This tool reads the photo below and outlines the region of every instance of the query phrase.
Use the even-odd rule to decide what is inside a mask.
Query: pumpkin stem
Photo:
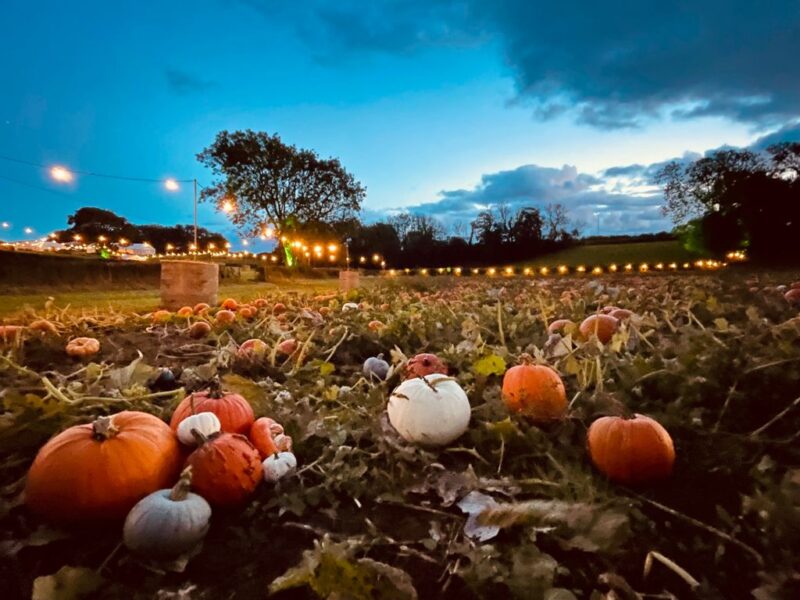
[[[190,432],[195,439],[197,443],[198,447],[206,443],[210,439],[196,428],[192,428]]]
[[[209,397],[216,399],[220,399],[223,395],[222,390],[221,383],[218,377],[215,377],[211,382],[209,386]]]
[[[185,500],[190,490],[192,477],[192,467],[188,466],[183,471],[177,483],[172,488],[169,496],[170,500],[178,502]]]
[[[524,365],[531,365],[535,362],[533,358],[530,354],[526,353],[522,353],[519,357],[519,364]]]
[[[118,433],[118,429],[114,426],[112,417],[108,416],[100,416],[93,423],[93,435],[96,440],[102,441],[113,437]]]

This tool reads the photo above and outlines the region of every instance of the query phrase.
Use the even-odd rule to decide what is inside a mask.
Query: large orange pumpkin
[[[182,420],[188,416],[202,412],[213,412],[218,418],[223,432],[247,434],[255,418],[252,407],[246,399],[240,395],[232,392],[222,392],[219,388],[195,392],[183,399],[174,412],[169,425],[175,431]]]
[[[531,364],[532,360],[530,356],[524,354],[521,358],[521,363],[509,369],[503,378],[502,395],[506,406],[511,410],[525,415],[539,421],[544,421],[563,417],[567,407],[567,401],[565,387],[558,373],[547,366]]]
[[[279,423],[268,417],[261,417],[254,422],[250,430],[249,437],[251,442],[259,452],[263,459],[279,452],[291,452],[292,448],[292,437],[284,435],[284,429]]]
[[[615,318],[609,315],[601,314],[595,314],[588,317],[580,324],[579,329],[582,335],[587,338],[595,334],[599,341],[604,344],[608,343],[616,332],[620,322]]]
[[[212,505],[223,506],[233,506],[241,504],[256,488],[263,476],[263,469],[259,453],[246,437],[238,434],[223,433],[204,440],[201,446],[190,455],[186,464],[192,468],[192,488]]]
[[[635,485],[663,479],[669,476],[672,471],[675,455],[672,439],[666,429],[653,419],[642,415],[637,414],[630,418],[611,416],[603,417],[593,422],[587,433],[588,448],[591,459],[595,466],[613,481],[628,485]]]
[[[179,472],[182,459],[179,443],[173,431],[157,417],[143,412],[125,411],[109,417],[100,417],[94,423],[73,426],[52,438],[41,448],[28,473],[25,491],[26,504],[35,512],[55,522],[73,522],[91,519],[106,519],[121,518],[143,497],[155,491],[172,485]]]

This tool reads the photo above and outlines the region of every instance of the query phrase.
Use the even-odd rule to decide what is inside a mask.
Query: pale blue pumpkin
[[[191,481],[191,469],[187,467],[178,483],[171,489],[164,489],[151,493],[136,504],[126,518],[123,531],[123,540],[126,547],[135,553],[148,558],[161,558],[176,557],[188,552],[197,546],[203,539],[208,531],[211,514],[211,508],[207,501],[199,495],[189,492]]]

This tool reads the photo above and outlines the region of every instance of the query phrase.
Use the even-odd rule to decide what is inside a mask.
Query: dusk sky
[[[197,0],[193,2],[38,2],[5,0],[0,25],[0,157],[126,177],[196,179],[203,185],[211,176],[194,158],[223,129],[254,129],[280,134],[284,141],[337,158],[368,188],[363,217],[371,221],[403,208],[441,216],[446,223],[469,222],[482,207],[505,202],[514,207],[560,202],[594,234],[598,220],[602,234],[660,231],[673,226],[660,213],[661,196],[650,180],[655,164],[727,145],[764,147],[771,141],[800,140],[800,2],[783,0],[761,3],[739,0],[688,2],[573,2],[400,0],[368,2],[307,0],[303,2]],[[84,205],[108,208],[136,223],[191,223],[191,185],[170,193],[162,185],[80,176],[70,186],[51,182],[45,169],[0,159],[0,219],[13,225],[3,237],[24,238],[24,226],[40,236],[66,226],[67,215]],[[200,224],[232,235],[232,227],[209,206],[201,206]]]

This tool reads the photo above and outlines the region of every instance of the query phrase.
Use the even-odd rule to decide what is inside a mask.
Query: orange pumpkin
[[[613,481],[628,485],[635,485],[663,479],[671,474],[675,458],[673,442],[668,432],[656,421],[643,415],[636,414],[631,418],[611,416],[603,417],[593,422],[587,433],[587,439],[590,458],[596,467]]]
[[[368,323],[368,328],[373,331],[378,331],[386,326],[384,323],[378,320],[373,320]]]
[[[238,306],[238,302],[232,298],[226,298],[221,304],[221,308],[228,310],[236,310]]]
[[[523,414],[537,421],[544,421],[563,417],[567,407],[567,401],[565,387],[558,373],[549,367],[542,365],[534,365],[529,355],[523,354],[520,359],[520,364],[509,369],[504,376],[502,388],[502,396],[507,407],[512,411]]]
[[[258,308],[259,309],[266,308],[268,304],[267,300],[262,298],[257,299],[253,301],[254,306]]]
[[[261,339],[254,338],[247,340],[241,344],[237,351],[237,358],[253,360],[259,359],[264,357],[268,350],[268,345]]]
[[[800,288],[793,287],[784,294],[784,299],[791,305],[795,304],[800,305]]]
[[[324,317],[329,315],[331,313],[331,309],[327,306],[323,306],[318,311],[320,315]]]
[[[283,313],[286,312],[287,308],[286,308],[285,304],[278,302],[279,303],[275,303],[273,307],[273,311],[272,311],[274,315],[278,315]]]
[[[261,417],[254,422],[249,433],[249,438],[251,442],[261,455],[262,459],[280,452],[292,452],[292,438],[284,434],[284,429],[279,423],[268,417]]]
[[[204,440],[201,446],[188,457],[186,465],[192,468],[192,489],[214,506],[236,506],[244,502],[256,488],[263,476],[263,469],[259,453],[244,435],[223,433]]]
[[[193,308],[189,306],[184,306],[179,309],[176,313],[178,317],[185,318],[192,316],[194,312]]]
[[[235,321],[236,317],[235,313],[229,310],[219,310],[215,316],[215,322],[219,325],[227,325],[232,323]]]
[[[558,319],[549,324],[547,330],[549,334],[553,334],[563,329],[569,325],[574,325],[574,322],[568,319]]]
[[[293,338],[284,340],[277,345],[277,353],[284,355],[290,355],[296,352],[298,346],[297,341]]]
[[[203,321],[197,321],[191,325],[188,331],[189,336],[195,339],[199,339],[204,337],[209,334],[211,330],[211,326],[207,322]]]
[[[124,411],[108,417],[100,417],[94,423],[74,426],[53,437],[41,448],[28,473],[25,491],[25,502],[37,514],[57,522],[71,522],[92,519],[121,518],[144,496],[173,484],[182,460],[180,446],[174,433],[163,421],[150,414],[133,411]]]
[[[239,313],[243,319],[249,320],[255,317],[257,313],[256,309],[251,306],[244,306],[239,309]]]
[[[69,341],[66,346],[66,352],[69,356],[73,356],[81,358],[89,357],[97,354],[100,350],[100,343],[97,339],[89,337],[78,337]]]
[[[151,316],[152,322],[157,324],[169,322],[172,317],[172,315],[169,311],[165,310],[156,310]]]
[[[601,343],[605,344],[609,342],[614,334],[617,330],[619,323],[617,319],[609,315],[601,314],[595,314],[588,317],[580,324],[579,329],[582,335],[587,339],[593,335],[595,335]]]
[[[190,415],[205,412],[213,412],[218,418],[223,432],[247,434],[255,418],[252,407],[246,399],[240,395],[232,392],[223,392],[216,387],[213,389],[195,392],[184,398],[173,413],[169,426],[175,431],[182,420]]]
[[[439,357],[434,354],[428,353],[422,353],[413,357],[406,363],[405,370],[405,378],[422,377],[435,373],[447,374],[448,370],[447,366]]]
[[[196,314],[202,314],[206,312],[210,309],[210,305],[206,303],[197,303],[193,308],[193,312]]]
[[[29,329],[36,331],[43,334],[57,334],[57,329],[55,325],[50,321],[46,319],[36,319],[29,325]]]
[[[15,341],[20,335],[24,328],[22,326],[10,325],[6,325],[4,326],[0,326],[0,343],[7,343]]]

